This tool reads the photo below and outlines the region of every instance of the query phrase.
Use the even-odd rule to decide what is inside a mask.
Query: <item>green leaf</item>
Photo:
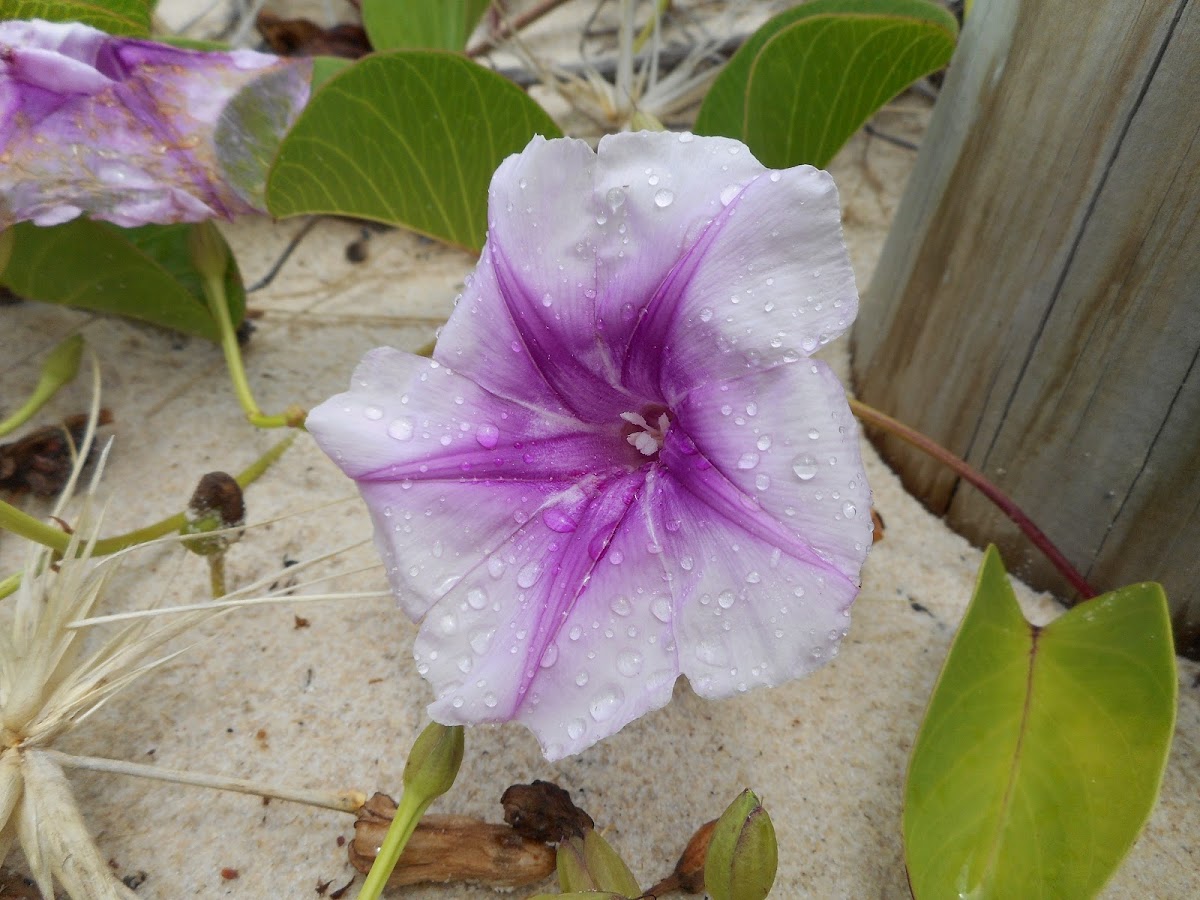
[[[312,71],[311,90],[314,94],[330,79],[352,65],[352,61],[343,57],[325,56],[320,55],[312,57],[313,70]]]
[[[200,278],[189,259],[188,234],[193,225],[183,224],[124,229],[108,223],[79,218],[61,225],[43,228],[24,222],[13,227],[15,242],[12,259],[3,274],[3,283],[24,298],[129,317],[216,341],[220,337],[204,297]],[[232,252],[226,278],[226,291],[233,321],[239,324],[244,314],[244,288]]]
[[[715,81],[703,103],[695,126],[696,133],[728,136],[744,141],[765,165],[781,168],[806,163],[823,168],[871,115],[918,78],[944,67],[951,59],[957,36],[957,23],[945,7],[923,0],[814,0],[779,15],[767,22],[741,47]]]
[[[149,35],[151,14],[154,6],[154,0],[4,0],[0,10],[0,19],[40,19],[56,22],[80,22],[112,34],[143,37]]]
[[[461,52],[491,0],[363,0],[362,7],[363,22],[372,46],[377,50],[410,49],[439,49]]]
[[[319,213],[351,216],[399,225],[474,251],[481,247],[486,233],[487,190],[493,171],[508,155],[521,151],[536,133],[555,138],[561,133],[547,113],[511,82],[457,54],[434,51],[396,51],[366,57],[327,82],[309,104],[282,143],[267,184],[267,208],[277,217]]]
[[[910,761],[903,824],[909,880],[916,898],[970,897],[974,900],[1035,897],[1094,897],[1116,869],[1145,823],[1157,797],[1174,727],[1177,683],[1166,597],[1158,584],[1136,584],[1081,604],[1042,629],[1024,620],[996,549],[989,548],[969,607],[936,686]]]

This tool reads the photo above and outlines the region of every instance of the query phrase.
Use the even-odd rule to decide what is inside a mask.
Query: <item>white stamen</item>
[[[669,427],[670,420],[666,413],[659,414],[656,425],[649,424],[642,415],[630,412],[624,412],[619,415],[625,421],[637,426],[640,430],[629,435],[626,440],[641,453],[646,456],[653,456],[659,452],[665,439],[665,434]]]

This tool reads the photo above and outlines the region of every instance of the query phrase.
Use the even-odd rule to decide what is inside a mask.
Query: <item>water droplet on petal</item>
[[[479,426],[476,431],[476,440],[482,447],[489,450],[495,448],[498,442],[499,436],[499,429],[494,425],[486,423]]]
[[[753,469],[758,464],[760,457],[758,453],[750,451],[743,454],[738,460],[737,467],[743,470]]]
[[[734,603],[736,598],[734,592],[730,590],[723,590],[717,597],[717,604],[723,609],[730,609]]]
[[[373,421],[381,419],[383,416],[383,410],[377,406],[366,406],[363,411],[365,418]]]
[[[575,683],[581,687],[585,686],[589,680],[589,674],[585,671],[580,671],[575,678]]]
[[[759,437],[756,444],[757,448],[761,451],[765,451],[769,449],[772,442],[771,437],[767,435]]]
[[[614,687],[606,690],[594,698],[589,707],[590,714],[595,721],[602,722],[611,718],[616,713],[624,694],[618,689]]]
[[[479,610],[484,609],[487,603],[487,596],[486,592],[479,588],[473,588],[467,591],[466,599],[468,604],[472,609]]]
[[[847,518],[854,518],[857,514],[857,508],[852,503],[846,502],[842,508],[843,515]]]
[[[565,511],[557,507],[552,507],[543,511],[542,517],[545,524],[552,531],[563,534],[575,532],[578,523]]]
[[[413,437],[414,431],[412,420],[405,418],[393,420],[388,426],[387,431],[388,435],[392,438],[399,441],[408,441]]]
[[[679,134],[678,139],[680,143],[691,143],[694,139],[694,135],[689,132],[683,132]]]
[[[654,196],[654,203],[659,208],[665,208],[671,205],[674,199],[674,194],[671,190],[663,188],[656,192]]]
[[[488,559],[487,566],[488,573],[492,578],[499,579],[505,570],[505,565],[503,561],[497,557],[493,556]]]
[[[670,621],[672,612],[670,598],[659,594],[651,603],[651,613],[661,622],[666,623]]]
[[[582,737],[586,730],[586,723],[580,718],[570,720],[567,725],[567,734],[573,740],[578,740]]]
[[[611,601],[610,607],[615,614],[619,616],[625,617],[630,615],[632,611],[632,605],[628,597],[623,595],[619,595]]]
[[[625,203],[626,197],[625,193],[620,187],[614,187],[607,192],[606,197],[607,202],[611,210],[615,213]]]
[[[549,644],[541,657],[540,664],[541,668],[551,668],[557,660],[559,652],[556,644]]]
[[[804,481],[808,481],[815,477],[818,470],[816,459],[810,455],[806,454],[794,458],[792,465],[793,471],[800,480]]]
[[[542,566],[540,562],[534,561],[528,563],[521,568],[517,575],[517,584],[522,588],[530,588],[539,578],[542,573]]]
[[[483,655],[489,649],[494,632],[490,630],[477,632],[470,640],[470,644],[473,651],[479,655]]]
[[[700,310],[698,316],[702,322],[707,322],[711,320],[713,316],[713,309],[705,307]]]
[[[815,428],[813,428],[808,430],[808,437],[813,440],[817,440],[820,436],[820,432]]]
[[[630,650],[625,650],[618,654],[616,663],[618,671],[625,677],[635,677],[641,672],[643,663],[643,658],[638,652]]]
[[[486,707],[492,708],[496,707],[498,701],[496,695],[490,691],[484,694],[483,701]]]

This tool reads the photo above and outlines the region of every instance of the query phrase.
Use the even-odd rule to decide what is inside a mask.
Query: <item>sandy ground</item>
[[[867,473],[888,532],[869,557],[850,633],[837,660],[803,681],[721,702],[700,701],[681,681],[674,702],[579,756],[548,765],[530,734],[518,726],[472,728],[460,779],[435,810],[501,819],[500,794],[513,782],[548,778],[573,792],[646,885],[667,873],[690,834],[745,786],[754,787],[769,808],[780,839],[780,869],[774,897],[906,898],[899,827],[906,761],[928,696],[973,586],[982,555],[920,507],[865,444]],[[62,744],[63,750],[290,785],[397,792],[405,756],[432,695],[410,662],[414,627],[388,598],[242,610],[209,625],[189,653],[110,702]],[[208,343],[133,324],[43,305],[24,304],[0,310],[0,375],[6,399],[22,395],[34,382],[39,359],[60,338],[78,329],[99,358],[115,442],[103,489],[111,499],[105,532],[121,532],[178,511],[204,471],[242,468],[280,437],[248,427],[232,399],[220,351]],[[100,846],[119,874],[147,873],[137,895],[152,900],[188,897],[315,898],[318,883],[342,885],[354,874],[337,839],[351,834],[352,817],[276,801],[109,775],[75,773],[71,782]],[[415,350],[444,318],[473,260],[402,232],[375,234],[364,263],[349,264],[344,248],[362,235],[354,224],[322,220],[272,286],[252,296],[261,316],[245,362],[263,409],[314,404],[344,387],[363,352],[382,343]],[[337,590],[381,590],[385,579],[368,544],[370,524],[350,485],[304,435],[276,467],[247,494],[251,533],[229,553],[229,578],[238,585],[340,547],[357,546],[312,571],[334,575]],[[1159,804],[1147,829],[1104,896],[1179,899],[1200,895],[1200,690],[1200,668],[1182,662],[1179,727]],[[865,287],[912,158],[909,152],[860,135],[832,165],[843,194],[846,232],[860,284]],[[132,558],[108,595],[112,610],[205,600],[208,574],[201,559],[148,549]],[[257,221],[227,228],[248,283],[259,277],[302,223]],[[894,132],[918,135],[925,113],[918,103],[884,113],[878,124]],[[82,382],[63,392],[40,419],[86,409],[88,390]],[[406,890],[414,898],[488,898],[491,890],[454,886]],[[1057,612],[1053,600],[1017,585],[1029,615],[1043,622]],[[0,575],[19,565],[21,545],[0,537]],[[830,349],[830,360],[845,371],[845,340]],[[45,513],[44,503],[24,501],[31,513]]]

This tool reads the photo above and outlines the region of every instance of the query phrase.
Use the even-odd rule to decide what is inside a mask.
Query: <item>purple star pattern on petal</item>
[[[737,141],[662,133],[606,136],[595,153],[582,141],[537,139],[498,169],[490,190],[488,242],[430,361],[385,348],[366,356],[348,391],[313,410],[306,424],[319,443],[358,484],[375,521],[376,541],[401,604],[422,626],[414,647],[419,670],[436,689],[430,714],[443,724],[519,721],[533,729],[550,760],[580,751],[668,701],[681,673],[702,696],[718,697],[803,676],[836,654],[871,539],[870,498],[859,454],[857,429],[836,376],[810,354],[849,327],[858,300],[841,233],[836,192],[829,176],[812,168],[768,171]]]
[[[59,224],[83,213],[124,226],[192,221],[263,211],[252,185],[237,185],[220,167],[214,138],[223,110],[237,92],[253,83],[260,92],[259,103],[279,137],[308,100],[310,61],[282,59],[250,51],[206,52],[171,47],[143,40],[114,37],[80,24],[0,21],[0,229],[26,219],[41,225]]]

